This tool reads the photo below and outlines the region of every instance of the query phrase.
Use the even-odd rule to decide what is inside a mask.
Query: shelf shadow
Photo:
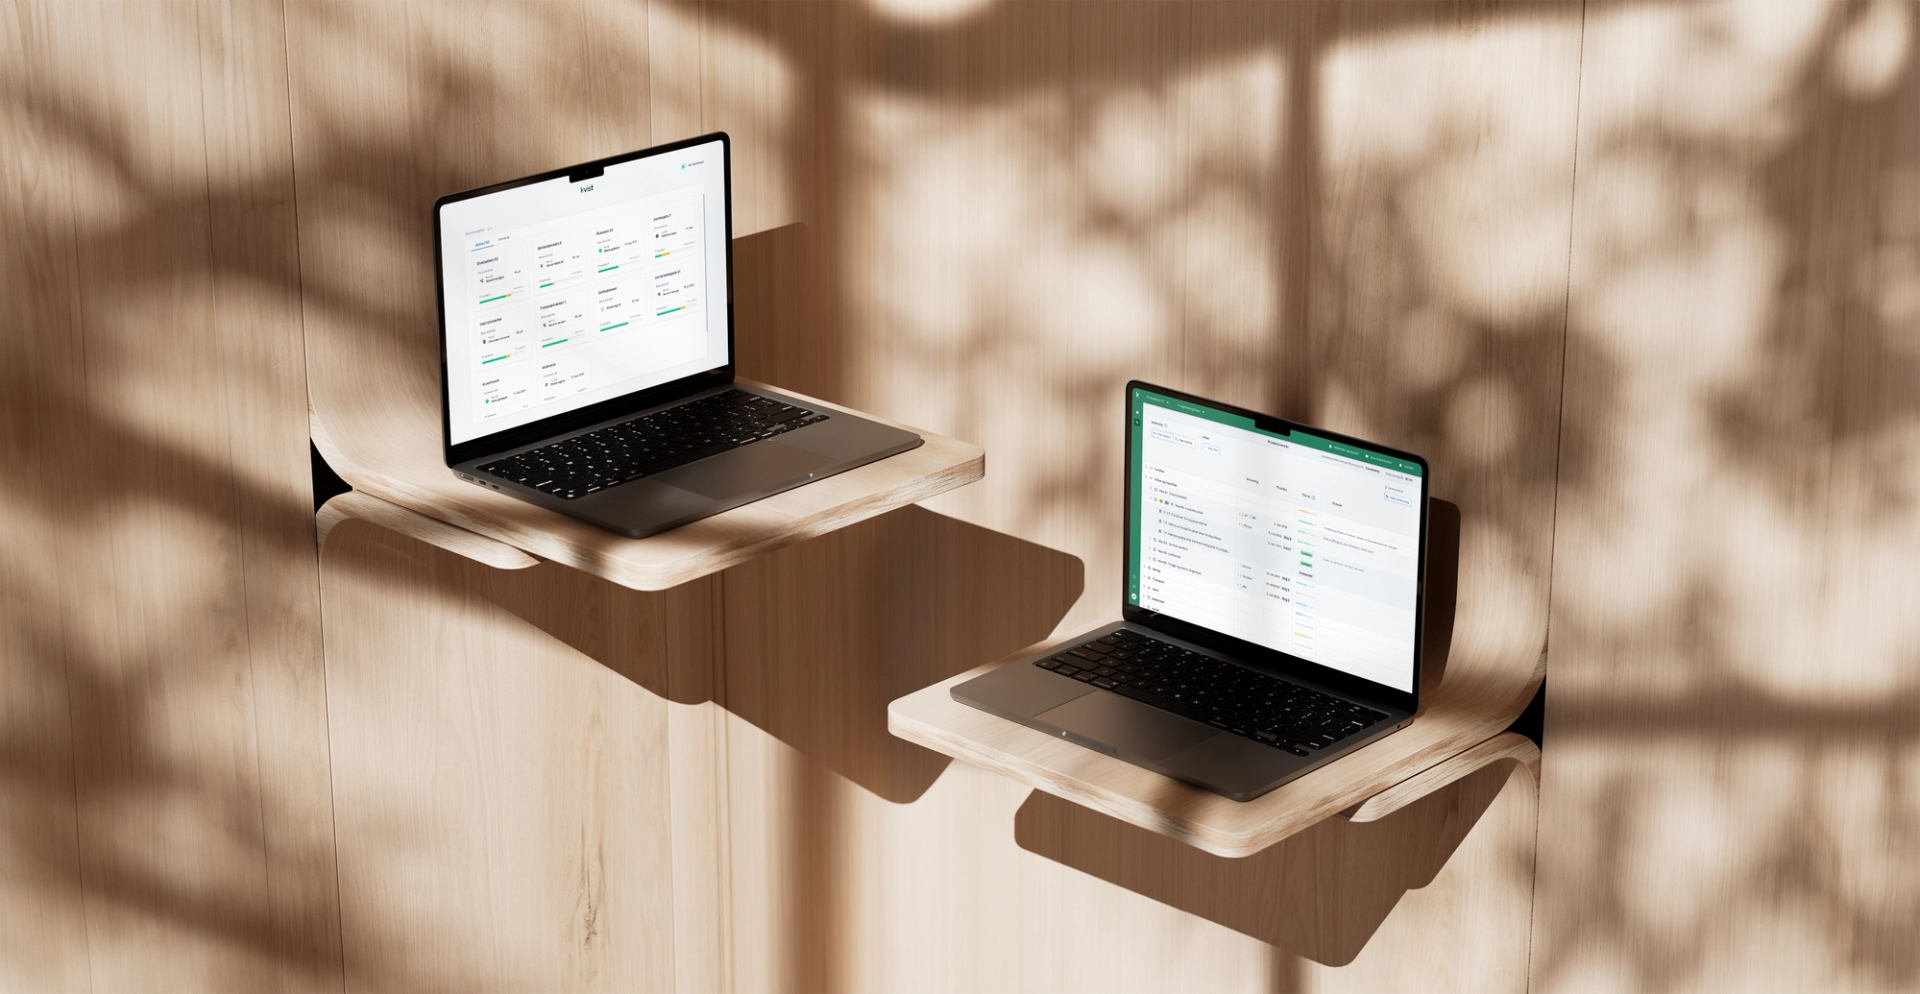
[[[1332,817],[1255,855],[1239,859],[1217,856],[1042,791],[1034,791],[1015,815],[1016,840],[1021,848],[1328,966],[1350,964],[1406,891],[1428,885],[1504,786],[1511,764],[1501,763],[1477,773],[1378,822],[1358,824]],[[1444,679],[1455,619],[1461,517],[1458,505],[1436,498],[1430,501],[1422,681],[1423,698],[1431,699]]]
[[[1015,814],[1015,838],[1021,848],[1175,908],[1209,920],[1326,966],[1351,964],[1407,891],[1429,885],[1509,780],[1511,762],[1485,768],[1377,822],[1357,824],[1333,817],[1254,855],[1237,859],[1218,856],[1037,790]]]
[[[1083,564],[1074,556],[910,505],[667,591],[639,592],[553,562],[503,572],[424,546],[406,548],[416,559],[429,555],[431,582],[450,592],[476,593],[653,693],[680,704],[715,703],[884,799],[904,803],[919,797],[946,766],[948,758],[895,738],[885,729],[889,701],[1046,638],[1075,602],[1083,586]],[[804,224],[790,224],[733,240],[738,375],[831,400],[841,399],[841,359],[816,234]]]
[[[1461,525],[1461,513],[1458,506],[1444,499],[1429,498],[1426,580],[1422,601],[1423,621],[1422,636],[1421,697],[1423,701],[1431,700],[1441,684],[1447,669],[1456,616]]]
[[[901,804],[918,798],[945,768],[948,758],[894,737],[887,730],[887,705],[893,699],[1044,639],[1078,598],[1083,567],[1077,557],[909,505],[669,591],[639,592],[555,563],[504,572],[430,549],[483,597],[655,694],[684,705],[713,701],[820,764],[887,800]]]

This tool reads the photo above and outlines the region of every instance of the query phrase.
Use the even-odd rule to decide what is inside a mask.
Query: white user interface
[[[1138,389],[1131,404],[1136,421],[1129,598],[1134,605],[1409,693],[1413,686],[1423,474],[1417,463],[1297,431],[1284,436],[1253,428],[1251,420]]]
[[[601,176],[576,182],[564,177],[443,205],[439,211],[451,442],[458,444],[727,364],[726,172],[724,143],[717,141],[609,166]]]

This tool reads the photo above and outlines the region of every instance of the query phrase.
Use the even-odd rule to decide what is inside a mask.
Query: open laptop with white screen
[[[918,435],[735,380],[729,138],[716,133],[440,197],[433,209],[441,333],[445,461],[460,478],[633,537],[642,537],[917,446]]]
[[[1425,460],[1408,453],[1137,381],[1128,385],[1123,622],[1098,628],[953,688],[955,699],[1235,799],[1248,800],[1408,723],[1417,709],[1429,474]]]

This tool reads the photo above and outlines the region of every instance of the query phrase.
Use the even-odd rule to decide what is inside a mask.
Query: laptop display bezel
[[[1125,394],[1126,444],[1124,464],[1121,596],[1123,620],[1196,644],[1278,675],[1306,681],[1335,691],[1412,712],[1418,709],[1422,667],[1431,470],[1426,460],[1418,455],[1320,428],[1264,414],[1137,379],[1128,383]],[[1295,430],[1418,464],[1422,472],[1411,693],[1273,649],[1129,603],[1129,586],[1134,570],[1131,530],[1136,476],[1134,433],[1143,430],[1133,417],[1133,397],[1137,388],[1251,420],[1258,429],[1284,436]]]
[[[605,421],[610,421],[711,388],[732,383],[735,378],[735,320],[732,239],[731,159],[730,138],[726,132],[716,132],[442,196],[433,203],[432,218],[436,300],[438,312],[443,444],[446,463],[450,467],[471,459],[530,445]],[[442,253],[442,210],[446,205],[558,179],[581,182],[603,174],[607,168],[638,160],[667,154],[718,141],[721,147],[725,228],[723,242],[726,279],[726,363],[706,370],[523,425],[457,443],[452,442],[445,277]]]

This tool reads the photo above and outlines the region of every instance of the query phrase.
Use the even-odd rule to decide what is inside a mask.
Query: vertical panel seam
[[[1562,351],[1556,432],[1554,495],[1550,519],[1547,576],[1547,636],[1543,654],[1550,648],[1553,614],[1553,590],[1557,566],[1558,514],[1566,440],[1566,399],[1569,344],[1573,333],[1571,317],[1574,272],[1573,261],[1577,222],[1579,149],[1584,95],[1584,65],[1587,4],[1582,0],[1576,60],[1576,87],[1574,99],[1573,144],[1570,167],[1566,280],[1563,295]],[[1533,857],[1531,869],[1532,885],[1529,889],[1529,926],[1527,932],[1526,989],[1531,990],[1539,911],[1540,826],[1544,813],[1541,803],[1545,779],[1544,748],[1540,776],[1536,781]],[[1546,721],[1543,712],[1541,737],[1544,745]]]
[[[337,782],[331,740],[331,709],[326,646],[326,609],[322,577],[322,557],[316,529],[314,534],[315,552],[314,589],[318,618],[319,671],[325,748],[327,759],[330,843],[335,879],[334,902],[336,917],[336,952],[340,991],[347,988],[344,894],[340,876]],[[301,253],[297,140],[291,91],[292,55],[288,11],[284,0],[278,0],[282,30],[282,75],[285,106],[293,241],[292,263],[297,304],[296,321],[299,333],[303,384],[306,388],[309,440],[311,445],[313,413],[310,358],[305,323],[304,266]]]

